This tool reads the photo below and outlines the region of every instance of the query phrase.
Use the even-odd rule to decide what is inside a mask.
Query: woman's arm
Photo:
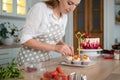
[[[66,43],[62,40],[60,40],[57,44],[57,45],[64,44]]]
[[[50,44],[38,41],[34,39],[31,39],[22,44],[23,45],[28,47],[31,48],[38,50],[45,51],[55,51],[55,45],[54,44]]]
[[[55,51],[60,53],[64,55],[68,55],[66,54],[70,55],[74,55],[73,54],[68,46],[69,45],[62,44],[60,41],[60,43],[56,45],[54,44],[50,44],[38,41],[34,39],[31,39],[22,44],[23,45],[28,47],[31,48],[38,50],[45,51]]]

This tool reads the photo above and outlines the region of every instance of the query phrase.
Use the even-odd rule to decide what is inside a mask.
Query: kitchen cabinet
[[[6,16],[19,17],[25,17],[27,12],[29,9],[31,4],[31,0],[0,0],[0,13],[1,11],[0,15],[2,16]]]
[[[20,48],[11,48],[7,49],[0,49],[0,65],[5,65],[10,62],[16,57],[18,53]]]
[[[119,24],[120,26],[120,0],[115,0],[115,20],[116,24]]]
[[[0,1],[0,15],[1,13],[2,9],[1,6],[2,8],[1,2],[2,4],[1,0]]]
[[[74,18],[73,22],[74,26],[74,32],[73,30],[74,38],[73,36],[75,50],[77,50],[77,45],[78,47],[77,40],[77,39],[75,35],[79,30],[81,33],[86,33],[90,35],[88,36],[99,37],[100,39],[100,44],[103,45],[103,31],[104,33],[103,28],[103,0],[81,0],[81,2],[76,9],[75,9],[73,18]]]

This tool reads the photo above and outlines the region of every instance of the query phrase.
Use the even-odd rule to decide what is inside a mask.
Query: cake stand
[[[102,50],[103,49],[81,49],[80,53],[81,51],[81,54],[85,54],[91,56],[100,56],[100,54]]]

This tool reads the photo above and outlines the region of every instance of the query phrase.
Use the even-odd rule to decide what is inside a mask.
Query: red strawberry
[[[57,75],[53,78],[56,80],[60,80],[60,76]]]
[[[47,72],[44,73],[44,77],[52,79],[52,77],[51,73],[47,71]]]
[[[42,80],[47,80],[47,79],[43,77],[44,78],[39,79]]]
[[[57,68],[56,66],[56,71],[59,73],[63,73],[62,69],[60,69],[62,68],[58,66]]]
[[[84,36],[86,38],[88,38],[88,34],[85,33]]]
[[[54,71],[52,72],[51,73],[53,79],[57,74],[58,76],[58,72],[57,71]]]
[[[68,80],[68,76],[67,75],[63,75],[62,78],[62,80]]]

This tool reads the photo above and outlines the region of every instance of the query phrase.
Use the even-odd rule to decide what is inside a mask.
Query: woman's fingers
[[[70,55],[74,55],[74,48],[71,46],[69,46],[69,47],[71,51]]]
[[[66,45],[56,45],[56,51],[64,55],[74,55],[74,51],[73,47]]]
[[[67,46],[65,45],[56,45],[56,47],[55,51],[56,51],[63,54],[63,55],[67,55],[68,52],[69,54],[69,50]]]

